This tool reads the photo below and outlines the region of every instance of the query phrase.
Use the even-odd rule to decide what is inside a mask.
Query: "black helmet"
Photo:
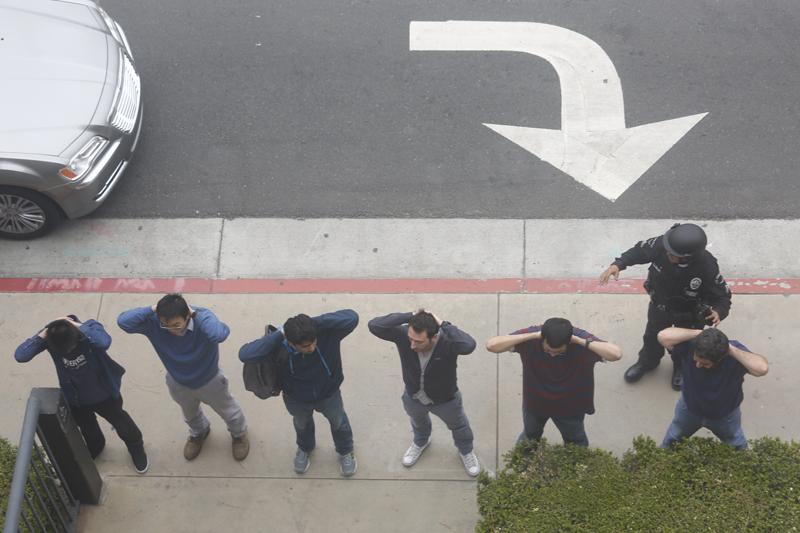
[[[689,259],[706,248],[707,238],[705,233],[702,228],[694,224],[686,223],[688,224],[674,224],[664,235],[663,240],[664,246],[668,253],[677,257]]]

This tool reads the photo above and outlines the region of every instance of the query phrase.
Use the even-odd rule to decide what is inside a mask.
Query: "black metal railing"
[[[42,406],[42,400],[32,393],[27,404],[5,518],[4,533],[31,532],[74,532],[80,503],[73,495],[39,425],[39,417]]]

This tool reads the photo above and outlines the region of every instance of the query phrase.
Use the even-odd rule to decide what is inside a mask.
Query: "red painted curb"
[[[570,294],[581,293],[606,294],[643,294],[642,279],[625,279],[602,286],[594,279],[578,278],[552,279],[520,278],[470,279],[218,279],[193,278],[0,278],[0,293],[166,293],[173,292],[218,294],[273,293],[468,293]],[[800,278],[738,278],[727,280],[735,294],[800,294]]]

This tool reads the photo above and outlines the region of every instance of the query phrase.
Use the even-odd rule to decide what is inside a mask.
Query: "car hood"
[[[58,155],[83,132],[92,121],[105,86],[109,49],[107,31],[85,5],[49,0],[1,0],[0,5],[0,152],[15,153]]]

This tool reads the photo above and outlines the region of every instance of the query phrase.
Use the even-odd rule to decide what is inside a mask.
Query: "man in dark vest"
[[[477,344],[472,337],[448,322],[439,320],[435,315],[423,310],[413,313],[394,313],[372,319],[368,325],[370,332],[379,338],[395,343],[399,353],[405,389],[402,399],[404,407],[410,418],[413,434],[413,442],[402,458],[402,464],[407,467],[413,466],[429,444],[432,430],[430,412],[439,417],[451,431],[454,442],[466,471],[471,476],[477,476],[480,471],[480,464],[473,450],[473,434],[464,411],[461,395],[457,385],[457,356],[473,353]]]

